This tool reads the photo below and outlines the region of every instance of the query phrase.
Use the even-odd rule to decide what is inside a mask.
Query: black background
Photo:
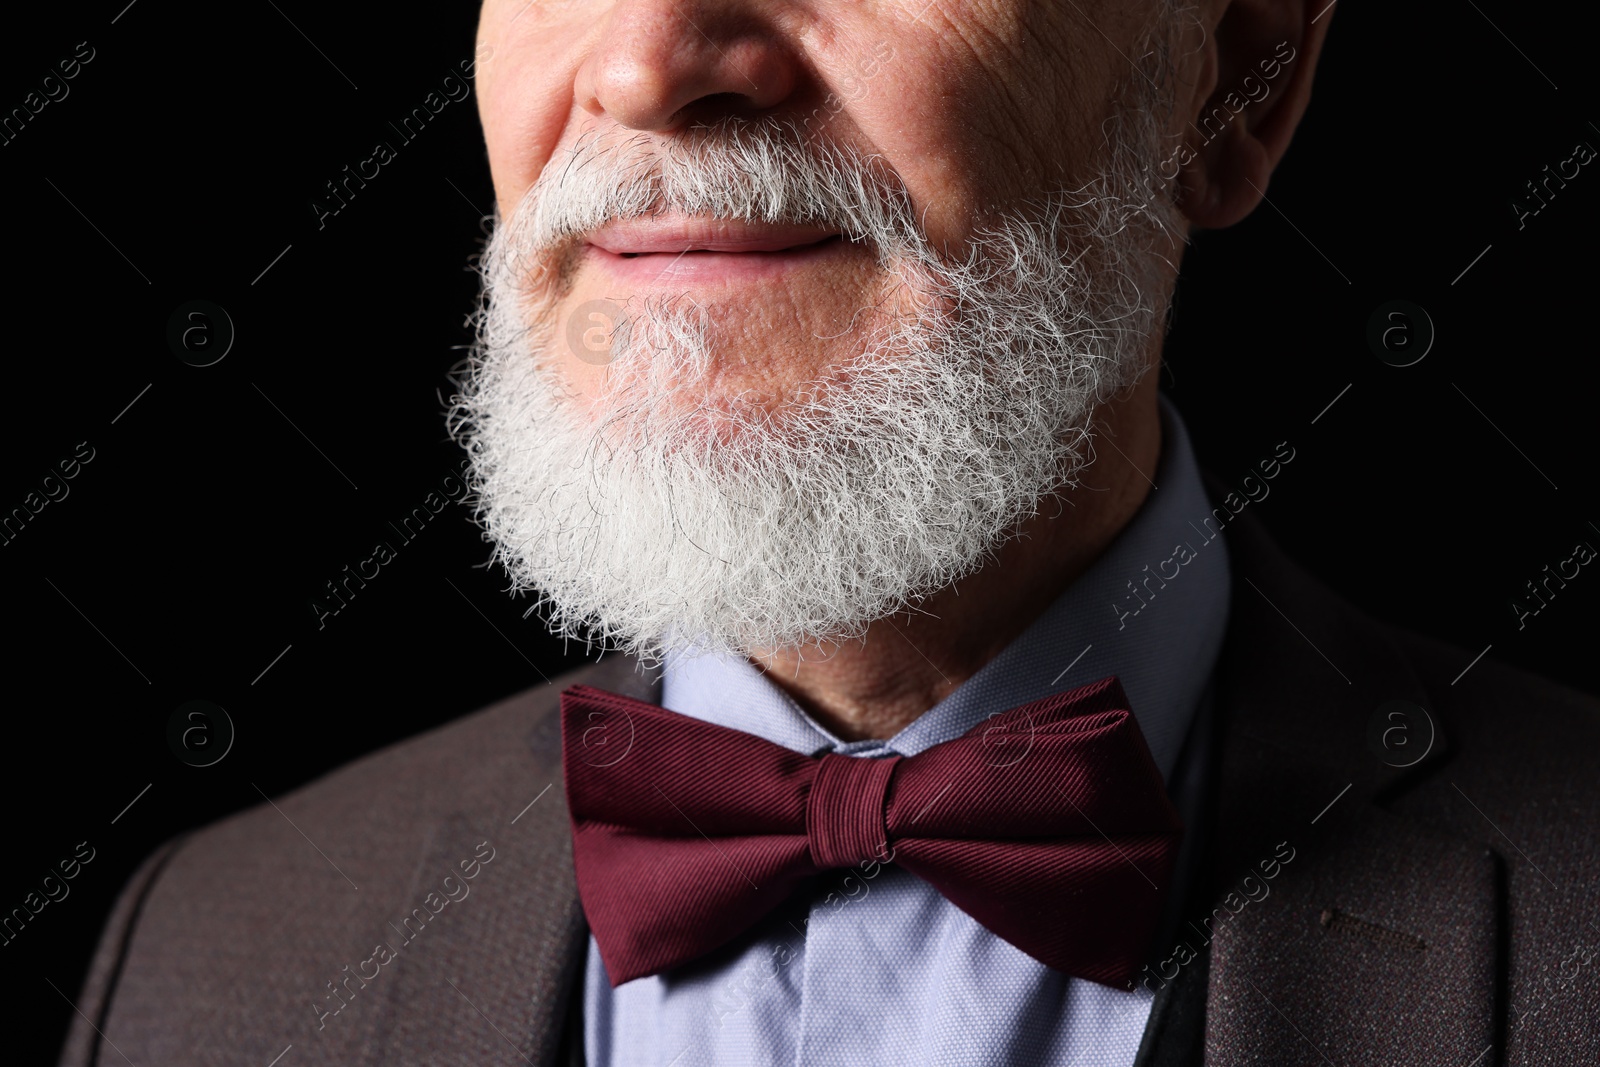
[[[58,5],[0,37],[0,112],[7,113],[84,40],[95,57],[0,153],[9,265],[4,333],[8,371],[0,513],[8,513],[85,440],[95,457],[0,553],[4,609],[7,852],[0,906],[7,913],[83,840],[97,858],[0,953],[24,1057],[53,1058],[105,912],[137,861],[169,836],[295,787],[355,756],[478,708],[578,662],[511,598],[462,508],[450,506],[320,630],[309,602],[455,468],[441,413],[478,285],[470,268],[492,200],[474,98],[449,105],[409,144],[388,129],[473,54],[474,5],[320,7],[295,0],[216,5],[174,0]],[[1510,205],[1524,184],[1584,141],[1599,148],[1590,25],[1573,25],[1571,9],[1484,1],[1343,6],[1334,19],[1311,110],[1262,207],[1243,225],[1196,239],[1178,295],[1165,380],[1212,472],[1233,482],[1286,439],[1298,453],[1254,511],[1303,564],[1374,615],[1459,644],[1464,668],[1480,650],[1592,692],[1600,689],[1592,623],[1600,582],[1586,570],[1519,631],[1509,600],[1582,539],[1600,547],[1593,425],[1592,263],[1600,162],[1591,163],[1520,229]],[[192,698],[221,704],[238,729],[227,758],[203,770],[179,763],[166,744],[167,717]],[[1403,369],[1381,363],[1364,339],[1372,310],[1397,297],[1425,307],[1438,333],[1427,359]],[[226,359],[203,369],[180,362],[165,340],[170,315],[195,298],[224,306],[237,332]],[[319,229],[310,201],[384,140],[398,157]]]

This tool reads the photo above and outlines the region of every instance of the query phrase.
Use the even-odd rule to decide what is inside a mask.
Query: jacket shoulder
[[[570,839],[560,775],[559,691],[572,684],[586,684],[648,696],[650,681],[633,660],[616,656],[542,684],[465,717],[377,751],[283,795],[182,836],[163,847],[129,883],[105,928],[61,1063],[94,1063],[95,1027],[135,1062],[213,1063],[274,1059],[292,1042],[303,1062],[412,1061],[419,1040],[401,1006],[432,997],[456,958],[478,957],[477,971],[520,968],[520,1000],[498,1004],[519,985],[503,974],[473,1001],[493,1018],[486,996],[509,1022],[538,1009],[541,969],[568,960],[581,920],[570,863]],[[561,983],[547,974],[546,994],[559,997]]]
[[[1524,764],[1534,764],[1545,774],[1574,758],[1589,763],[1600,746],[1600,699],[1552,680],[1486,656],[1474,662],[1472,653],[1433,638],[1385,626],[1386,635],[1401,650],[1442,718],[1449,724],[1452,744],[1458,744],[1464,757],[1480,749],[1492,751],[1494,761],[1507,769]]]

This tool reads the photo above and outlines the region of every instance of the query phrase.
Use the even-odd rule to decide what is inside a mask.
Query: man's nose
[[[776,26],[764,21],[748,0],[620,0],[610,14],[604,35],[578,71],[575,88],[578,103],[587,111],[633,129],[665,132],[707,112],[750,115],[774,108],[793,93],[801,72],[795,49]]]

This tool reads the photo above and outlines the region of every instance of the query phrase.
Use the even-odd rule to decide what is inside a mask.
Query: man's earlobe
[[[1179,171],[1177,205],[1195,227],[1217,230],[1233,225],[1249,215],[1261,201],[1274,166],[1260,142],[1253,138],[1243,123],[1242,119],[1230,125],[1209,143],[1203,142],[1191,155],[1189,164]]]

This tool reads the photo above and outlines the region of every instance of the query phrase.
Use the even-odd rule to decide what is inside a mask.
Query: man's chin
[[[595,396],[579,398],[574,415],[609,441],[649,445],[652,450],[672,454],[739,447],[748,448],[765,444],[801,445],[827,401],[848,389],[848,375],[843,364],[795,374],[795,380],[780,380],[779,374],[758,368],[747,354],[710,354],[706,370],[686,373],[674,381],[665,375],[627,372],[609,378]]]

